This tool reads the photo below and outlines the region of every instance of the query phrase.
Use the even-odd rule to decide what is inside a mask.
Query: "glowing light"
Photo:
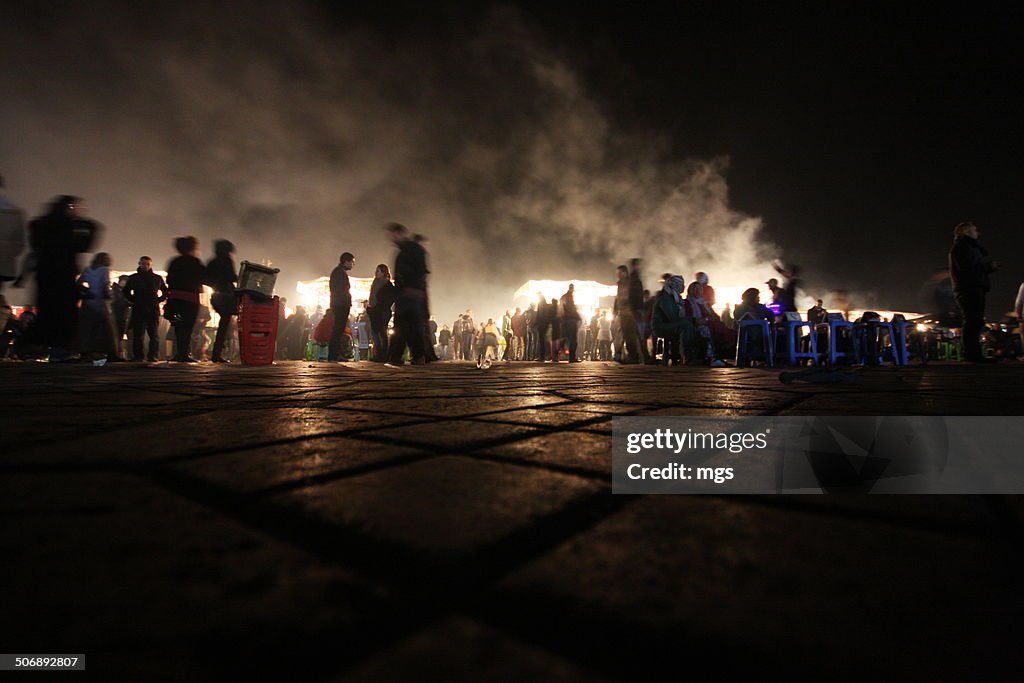
[[[322,306],[325,311],[330,307],[330,279],[327,275],[314,280],[297,282],[296,289],[300,303],[308,313],[314,312],[317,306]],[[373,278],[360,278],[350,276],[349,280],[353,307],[353,313],[357,312],[362,303],[368,301]]]
[[[537,302],[539,296],[543,296],[546,301],[553,299],[559,300],[567,291],[570,284],[574,285],[574,300],[579,311],[588,320],[600,306],[600,298],[616,297],[617,285],[607,285],[594,281],[587,281],[571,280],[565,281],[543,280],[529,280],[518,289],[513,296],[514,300],[518,303],[525,299],[525,306]]]

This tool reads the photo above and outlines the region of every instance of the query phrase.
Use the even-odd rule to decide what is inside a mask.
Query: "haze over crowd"
[[[613,283],[615,264],[643,256],[648,287],[654,288],[659,273],[709,271],[716,286],[757,286],[773,274],[769,261],[781,254],[757,218],[730,208],[726,158],[668,158],[669,142],[657,134],[618,131],[567,59],[513,8],[496,8],[460,39],[411,33],[396,42],[366,26],[330,20],[311,4],[161,3],[142,7],[101,2],[16,8],[0,25],[0,47],[10,96],[0,99],[0,156],[10,198],[34,215],[52,196],[65,192],[85,196],[91,215],[107,227],[98,248],[113,254],[115,268],[130,270],[143,252],[166,263],[174,236],[195,233],[209,256],[213,238],[231,239],[241,259],[269,260],[282,269],[278,292],[291,298],[294,282],[328,274],[342,250],[356,253],[355,276],[371,276],[377,262],[390,263],[394,255],[381,227],[398,220],[429,239],[432,308],[445,318],[466,307],[497,312],[510,306],[512,292],[527,279],[594,279]]]

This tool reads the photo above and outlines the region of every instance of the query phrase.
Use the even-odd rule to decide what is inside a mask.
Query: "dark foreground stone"
[[[1020,669],[1021,504],[1011,497],[642,497],[610,495],[611,421],[615,415],[906,414],[1024,415],[1024,364],[871,370],[843,386],[782,385],[773,371],[520,364],[478,371],[470,363],[398,368],[366,364],[249,367],[124,365],[102,367],[6,363],[0,365],[3,457],[0,461],[4,652],[86,652],[89,670],[135,679],[217,680],[255,673],[306,680],[634,680],[660,673],[851,678],[869,674],[976,678]]]

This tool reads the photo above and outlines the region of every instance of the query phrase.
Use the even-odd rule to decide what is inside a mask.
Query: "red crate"
[[[239,337],[241,360],[244,365],[265,365],[273,363],[275,353],[279,319],[280,301],[276,296],[269,302],[259,302],[243,294],[239,310]]]

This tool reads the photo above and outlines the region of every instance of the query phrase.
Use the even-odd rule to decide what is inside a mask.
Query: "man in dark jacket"
[[[79,295],[75,282],[79,273],[78,254],[89,251],[100,230],[100,224],[83,217],[84,210],[81,198],[63,194],[51,203],[48,214],[33,220],[29,226],[29,241],[34,260],[37,286],[37,305],[38,317],[35,328],[40,344],[50,348],[50,360],[56,362],[70,359],[78,318],[77,311]]]
[[[340,348],[343,336],[350,312],[352,303],[348,273],[354,266],[354,255],[346,251],[339,257],[339,265],[335,267],[330,276],[330,303],[334,318],[332,332],[328,348],[328,361],[339,361]]]
[[[235,250],[234,244],[227,240],[218,240],[214,243],[215,257],[207,263],[207,270],[214,292],[211,298],[211,305],[220,317],[211,358],[214,363],[225,363],[229,362],[223,357],[223,351],[229,335],[232,316],[237,315],[238,301],[235,289],[238,279],[232,256]],[[279,328],[279,333],[284,332]]]
[[[617,267],[618,287],[614,307],[614,311],[619,323],[624,346],[628,355],[628,363],[648,362],[649,357],[646,347],[642,345],[640,337],[638,320],[642,312],[643,304],[643,288],[639,273],[639,259],[634,259],[630,262],[633,267],[632,272],[624,265]]]
[[[158,358],[159,338],[157,331],[159,319],[159,304],[167,298],[167,287],[162,277],[152,271],[152,259],[146,255],[139,259],[137,272],[129,276],[122,293],[125,299],[131,306],[131,311],[129,324],[132,331],[133,360],[141,361],[143,357],[143,343],[144,333],[149,335],[147,360],[154,363]]]
[[[399,250],[395,260],[394,275],[396,291],[394,333],[389,348],[389,364],[403,364],[402,358],[407,345],[412,363],[418,365],[427,363],[424,334],[428,317],[427,276],[426,252],[419,240],[413,239],[404,224],[392,223],[387,226],[387,231]]]
[[[577,362],[578,342],[578,330],[581,318],[574,300],[574,284],[570,283],[568,290],[561,298],[561,304],[563,313],[561,335],[567,341],[569,352],[569,363]]]
[[[954,242],[949,254],[949,269],[956,301],[962,310],[964,319],[963,332],[964,353],[966,360],[973,362],[987,362],[982,353],[980,337],[985,325],[985,299],[990,287],[990,273],[995,271],[997,264],[991,260],[987,251],[978,240],[979,230],[972,222],[962,222],[954,228]]]

